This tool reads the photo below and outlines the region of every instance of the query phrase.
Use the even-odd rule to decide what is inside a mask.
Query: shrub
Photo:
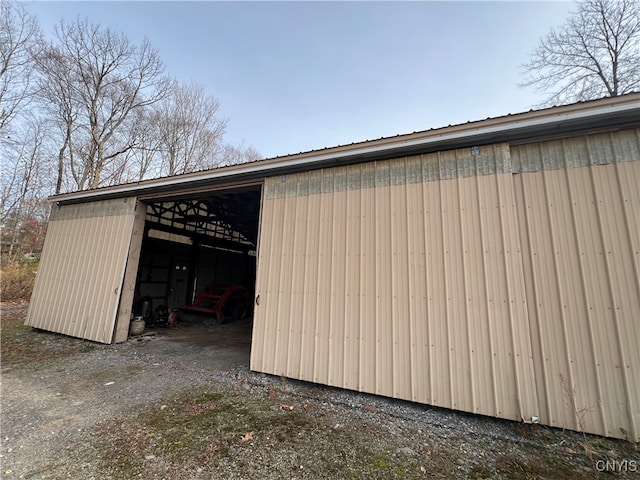
[[[0,275],[0,297],[2,301],[29,301],[34,285],[38,262],[36,261],[15,261],[3,262]]]

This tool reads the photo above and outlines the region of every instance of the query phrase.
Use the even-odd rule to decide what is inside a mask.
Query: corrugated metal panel
[[[467,149],[336,168],[265,180],[256,288],[261,302],[256,308],[251,366],[254,370],[478,413],[520,420],[538,416],[513,185],[511,179],[508,147],[503,144],[481,148],[479,156]]]
[[[46,239],[26,322],[29,326],[104,343],[111,343],[132,230],[136,203],[135,198],[129,198],[58,207],[55,207],[49,222]]]
[[[540,417],[541,423],[637,441],[640,411],[640,324],[640,130],[632,129],[505,148],[504,144],[481,148],[478,156],[465,149],[293,175],[266,180],[257,287],[265,300],[256,310],[252,369],[472,412],[514,419]],[[302,333],[294,339],[278,338],[279,330]]]
[[[566,140],[519,146],[512,149],[514,164],[539,166],[514,177],[518,201],[530,320],[541,421],[545,424],[638,441],[640,434],[640,284],[640,133],[638,129]],[[575,168],[560,168],[565,165],[579,167]]]

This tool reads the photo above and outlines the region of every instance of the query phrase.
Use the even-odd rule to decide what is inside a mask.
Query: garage
[[[639,370],[640,252],[640,93],[541,110],[172,177],[56,196],[26,325],[108,344],[126,341],[132,317],[154,315],[163,320],[175,310],[222,322],[252,315],[250,368],[255,371],[474,413],[621,438],[639,439],[640,428]],[[239,294],[225,306],[217,307],[210,302],[235,285]]]

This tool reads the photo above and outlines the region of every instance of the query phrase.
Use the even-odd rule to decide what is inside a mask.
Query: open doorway
[[[241,344],[250,346],[250,340],[256,272],[256,260],[261,199],[261,185],[154,199],[144,199],[146,206],[146,217],[132,309],[134,317],[142,317],[147,329],[194,327],[194,331],[205,326],[209,333],[219,335],[228,332],[238,339],[238,332],[229,330],[235,325],[248,336]],[[200,332],[192,336],[197,344],[207,343]],[[226,325],[223,330],[212,332],[216,326]]]

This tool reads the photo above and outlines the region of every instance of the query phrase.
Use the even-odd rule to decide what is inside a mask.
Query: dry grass
[[[38,263],[37,262],[21,261],[2,261],[0,277],[0,289],[2,301],[5,302],[28,301],[33,290]]]
[[[0,315],[0,354],[3,368],[22,366],[20,367],[36,368],[53,360],[64,358],[78,352],[89,351],[93,348],[93,343],[52,333],[38,331],[24,325],[29,304],[25,302],[17,302],[13,303],[3,302]]]
[[[118,478],[130,478],[140,475],[153,478],[162,472],[171,473],[172,478],[184,478],[185,472],[205,472],[208,478],[227,478],[230,472],[245,472],[245,478],[418,478],[422,476],[420,456],[409,458],[397,455],[390,445],[373,444],[369,435],[361,428],[336,428],[332,421],[320,413],[317,405],[291,405],[293,409],[283,408],[278,398],[255,398],[238,391],[203,389],[164,399],[162,404],[150,405],[134,419],[104,422],[97,428],[95,454],[103,469]]]

